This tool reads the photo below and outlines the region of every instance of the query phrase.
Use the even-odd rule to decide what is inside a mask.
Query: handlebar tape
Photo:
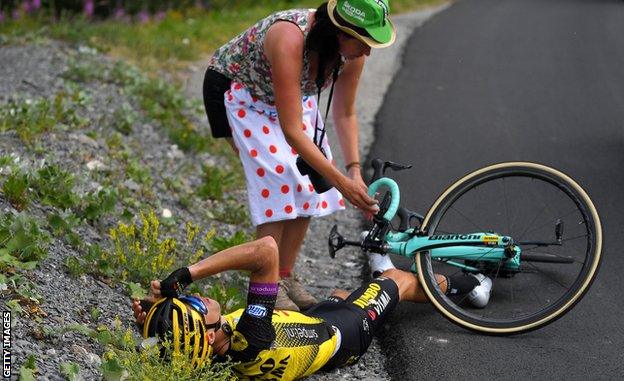
[[[383,217],[389,223],[395,215],[399,206],[400,200],[400,193],[398,184],[393,180],[387,177],[383,177],[375,181],[369,186],[368,191],[368,195],[373,198],[378,189],[382,186],[388,187],[392,197],[391,203]]]

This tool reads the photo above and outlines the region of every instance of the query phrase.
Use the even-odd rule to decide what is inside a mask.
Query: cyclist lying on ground
[[[356,362],[366,350],[375,334],[399,301],[425,302],[427,299],[416,277],[411,273],[395,269],[388,258],[382,275],[364,284],[352,293],[342,290],[335,290],[330,298],[313,306],[304,313],[274,310],[279,278],[279,260],[276,242],[270,236],[221,251],[190,266],[176,270],[163,280],[151,282],[151,307],[137,300],[133,301],[133,310],[138,323],[143,325],[143,337],[169,337],[173,342],[183,343],[193,352],[192,365],[202,363],[214,352],[217,361],[227,356],[240,363],[234,367],[239,376],[278,379],[294,379],[307,376],[319,370],[327,370]],[[196,295],[186,296],[178,293],[192,282],[228,270],[243,270],[251,272],[246,308],[222,316],[220,305],[214,300]],[[448,279],[439,274],[443,289],[450,283],[450,289],[461,292],[471,292],[479,282],[472,276]],[[480,291],[489,296],[489,289]],[[469,278],[476,283],[465,282]]]

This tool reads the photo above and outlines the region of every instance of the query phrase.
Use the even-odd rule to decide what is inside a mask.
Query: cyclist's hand
[[[379,211],[378,201],[368,196],[368,189],[360,176],[353,176],[356,178],[345,178],[337,188],[348,201],[354,206],[362,211],[367,217],[375,214]]]
[[[154,295],[156,297],[162,297],[161,290],[161,282],[157,280],[152,280],[150,284],[150,290],[153,296]]]
[[[174,271],[166,278],[159,283],[160,293],[162,296],[169,297],[178,297],[180,292],[184,290],[186,287],[192,283],[192,278],[189,269],[185,266]]]

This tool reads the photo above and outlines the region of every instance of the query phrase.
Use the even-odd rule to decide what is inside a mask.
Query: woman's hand
[[[355,207],[361,210],[365,215],[369,219],[378,212],[379,208],[378,205],[378,201],[368,196],[368,189],[362,178],[358,168],[351,168],[348,173],[348,177],[345,176],[337,182],[336,187],[345,198]]]
[[[361,175],[361,171],[359,166],[353,166],[348,171],[347,176],[355,182],[361,188],[365,188],[367,193],[368,189]],[[366,210],[362,209],[362,211],[366,219],[370,221],[380,208],[375,204],[374,206],[375,210],[374,212],[370,212]],[[379,201],[372,199],[376,202]]]

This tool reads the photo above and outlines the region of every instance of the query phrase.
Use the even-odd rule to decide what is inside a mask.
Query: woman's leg
[[[296,219],[286,221],[281,240],[279,244],[284,253],[280,257],[280,275],[283,279],[283,283],[287,285],[289,298],[301,309],[307,309],[318,302],[303,286],[293,272],[296,261],[309,226],[310,217],[300,217]]]
[[[283,233],[278,245],[280,249],[280,272],[285,277],[289,277],[294,266],[309,226],[310,218],[308,217],[300,217],[293,220],[282,221],[284,224]]]

